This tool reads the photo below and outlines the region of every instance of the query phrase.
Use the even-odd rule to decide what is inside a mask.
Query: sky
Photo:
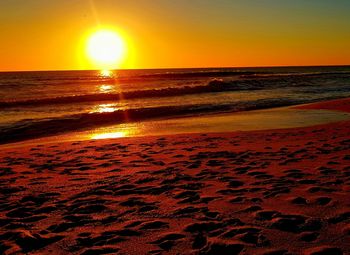
[[[126,45],[125,59],[115,68],[165,68],[188,67],[228,67],[318,65],[350,65],[350,1],[345,0],[191,0],[19,0],[0,0],[0,71],[36,70],[61,70],[98,69],[95,63],[89,60],[86,54],[86,43],[90,34],[100,28],[106,28],[119,32]]]

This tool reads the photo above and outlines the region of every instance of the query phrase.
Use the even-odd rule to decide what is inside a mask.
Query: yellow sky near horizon
[[[346,31],[350,28],[349,2],[340,0],[335,4],[330,1],[300,1],[275,1],[271,0],[233,1],[224,0],[216,1],[203,0],[183,1],[158,0],[152,1],[140,0],[130,1],[108,0],[67,0],[55,1],[33,0],[2,0],[0,7],[0,71],[23,70],[58,70],[99,69],[98,65],[88,59],[85,48],[89,35],[99,27],[115,30],[122,36],[127,47],[126,58],[117,68],[149,68],[241,66],[324,65],[343,65],[350,64],[350,34]]]

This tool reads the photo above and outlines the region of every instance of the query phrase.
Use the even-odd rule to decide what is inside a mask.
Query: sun
[[[90,60],[100,69],[107,69],[116,68],[120,64],[124,57],[125,53],[125,47],[124,42],[121,36],[117,32],[110,30],[98,30],[89,37],[87,43],[87,54]]]

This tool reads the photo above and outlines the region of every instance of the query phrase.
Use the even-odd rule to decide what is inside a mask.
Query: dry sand
[[[213,254],[217,255],[234,254],[350,254],[350,120],[334,123],[302,128],[228,133],[198,134],[83,141],[8,148],[3,147],[0,154],[0,254]],[[304,109],[330,109],[350,112],[350,98],[305,106]]]

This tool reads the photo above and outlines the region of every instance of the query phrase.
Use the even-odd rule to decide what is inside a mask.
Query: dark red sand
[[[305,128],[235,133],[182,135],[158,137],[145,137],[50,144],[12,149],[3,147],[0,154],[0,254],[218,254],[350,254],[350,121],[335,123]],[[350,99],[340,100],[303,106],[304,109],[326,109],[350,111]]]

